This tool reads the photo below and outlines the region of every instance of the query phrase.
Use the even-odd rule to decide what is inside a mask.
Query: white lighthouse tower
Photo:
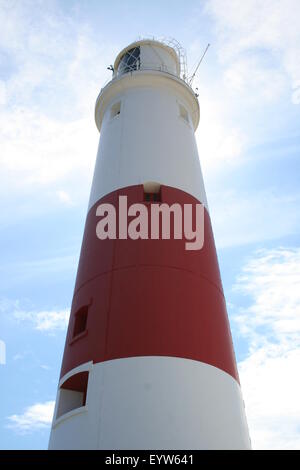
[[[195,137],[200,115],[198,100],[186,78],[182,50],[174,43],[141,39],[122,50],[115,60],[112,80],[101,90],[96,103],[95,118],[100,134],[100,140],[79,264],[49,444],[49,449],[250,449],[250,442],[220,275]],[[122,238],[99,240],[96,235],[97,216],[96,211],[100,203],[109,203],[118,208],[119,195],[127,196],[129,203],[181,205],[202,203],[205,207],[203,249],[188,252],[182,239],[128,239]]]

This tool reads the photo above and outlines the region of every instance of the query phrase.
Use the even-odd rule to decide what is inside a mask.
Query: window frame
[[[121,112],[121,100],[120,100],[113,103],[110,108],[110,120],[112,120],[120,116]]]
[[[72,326],[72,330],[71,337],[69,343],[69,345],[71,345],[78,340],[84,337],[88,334],[88,327],[87,329],[89,311],[91,304],[90,302],[89,304],[85,304],[78,308],[74,314],[74,320]],[[85,315],[84,328],[76,332],[78,325],[80,321],[78,317],[82,316],[83,314]]]
[[[56,402],[55,417],[53,425],[54,426],[61,421],[72,416],[80,413],[87,410],[87,402],[89,382],[90,372],[89,368],[86,370],[81,370],[74,373],[65,378],[59,385],[58,394]],[[75,403],[80,399],[82,400],[80,406],[72,406],[72,398]],[[75,396],[79,393],[82,394],[82,398],[79,396]],[[74,392],[73,397],[70,393]]]
[[[190,117],[189,113],[187,109],[182,103],[178,102],[179,115],[180,119],[184,122],[190,127],[191,127],[190,122]]]
[[[161,191],[157,192],[154,192],[144,191],[144,203],[160,203],[162,202],[161,197]]]

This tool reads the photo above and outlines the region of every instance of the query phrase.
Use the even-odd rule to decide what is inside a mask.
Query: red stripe
[[[96,215],[96,209],[100,203],[109,202],[118,207],[118,195],[128,195],[128,205],[137,202],[143,202],[143,186],[132,186],[111,193],[100,200],[91,209],[88,214],[80,259],[61,374],[62,375],[80,364],[92,360],[96,362],[126,357],[155,355],[166,356],[173,356],[198,360],[215,366],[238,378],[231,337],[223,294],[209,214],[205,210],[205,235],[203,249],[196,251],[186,251],[185,240],[110,240],[100,241],[96,236],[96,225],[99,219]],[[162,185],[161,194],[162,201],[167,203],[194,204],[200,202],[185,192]],[[74,316],[78,309],[90,303],[87,324],[88,333],[72,343],[72,335],[74,324]]]

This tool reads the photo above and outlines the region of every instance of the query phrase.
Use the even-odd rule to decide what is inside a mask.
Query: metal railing
[[[165,73],[170,75],[185,82],[185,83],[193,92],[197,97],[198,95],[193,89],[191,85],[190,79],[188,76],[186,54],[185,50],[178,41],[172,38],[157,38],[149,36],[145,37],[140,37],[135,41],[153,41],[160,42],[174,50],[178,58],[179,64],[179,74],[169,67],[164,64],[159,65],[155,64],[141,64],[139,58],[133,63],[129,65],[126,65],[126,71],[119,72],[115,71],[112,78],[107,80],[104,84],[100,91],[100,94],[105,87],[110,83],[120,78],[121,76],[138,71],[157,71]]]
[[[146,37],[140,37],[136,40],[139,41],[147,41],[147,40],[159,42],[175,50],[176,53],[178,58],[180,68],[179,77],[187,83],[188,83],[188,76],[187,65],[186,52],[185,50],[177,40],[173,38],[161,37],[157,38],[153,36],[148,36]]]

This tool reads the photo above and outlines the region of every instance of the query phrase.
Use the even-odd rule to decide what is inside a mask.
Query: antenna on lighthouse
[[[194,78],[204,57],[210,45],[209,42],[203,54],[200,59],[196,68],[189,81],[189,85],[191,86]]]

